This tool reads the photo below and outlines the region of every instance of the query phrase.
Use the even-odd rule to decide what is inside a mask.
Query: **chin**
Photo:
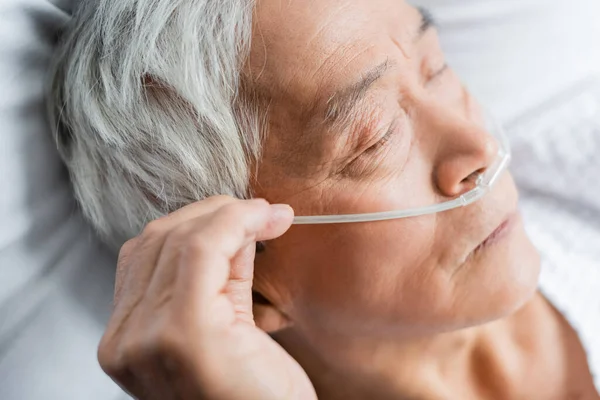
[[[531,300],[537,292],[541,267],[540,257],[538,252],[526,234],[520,218],[512,230],[505,238],[484,248],[478,256],[478,262],[471,267],[479,271],[473,271],[473,277],[476,281],[471,283],[479,286],[479,290],[473,290],[478,293],[481,298],[469,300],[479,303],[473,307],[480,323],[500,319],[516,312]]]

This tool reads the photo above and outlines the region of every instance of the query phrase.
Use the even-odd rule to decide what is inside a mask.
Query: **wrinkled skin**
[[[188,206],[147,226],[141,235],[127,242],[120,251],[115,296],[115,309],[99,347],[98,355],[101,366],[124,389],[136,398],[168,400],[183,399],[311,400],[317,398],[306,374],[288,354],[255,325],[252,316],[251,289],[255,241],[276,238],[289,228],[294,212],[287,206],[270,206],[263,200],[241,201],[225,197],[216,197]]]
[[[292,205],[297,215],[330,214],[383,211],[426,205],[451,199],[473,187],[473,174],[486,169],[497,154],[498,145],[484,125],[481,110],[446,63],[434,28],[418,34],[423,18],[417,10],[399,0],[329,1],[260,1],[255,18],[255,35],[248,70],[249,79],[271,97],[267,142],[255,189],[258,196]],[[474,205],[428,216],[383,222],[340,225],[293,227],[287,235],[268,244],[266,252],[258,258],[256,289],[278,306],[302,332],[304,339],[325,355],[337,350],[349,355],[344,343],[359,338],[372,345],[389,340],[416,338],[477,325],[509,315],[529,300],[535,291],[539,269],[538,255],[524,232],[517,210],[517,191],[509,174],[502,176],[492,193]],[[325,104],[336,90],[351,85],[386,60],[389,66],[355,110],[350,128],[341,131],[324,123]],[[492,246],[479,246],[508,217],[511,222],[509,231]]]
[[[193,388],[181,398],[229,399],[315,398],[302,366],[321,399],[407,398],[464,399],[597,398],[581,344],[564,319],[536,291],[540,259],[525,233],[517,208],[517,191],[509,173],[504,174],[490,194],[473,205],[433,215],[383,222],[314,226],[293,226],[282,236],[290,221],[267,233],[258,229],[226,254],[218,241],[245,224],[243,214],[206,226],[185,221],[198,217],[186,210],[187,217],[158,221],[122,253],[121,297],[100,349],[101,364],[116,381],[141,397],[166,399],[170,389]],[[489,167],[498,151],[497,143],[483,124],[482,111],[444,60],[435,28],[426,29],[421,13],[401,0],[259,0],[255,11],[253,46],[243,77],[268,108],[265,146],[253,185],[254,194],[271,202],[291,204],[297,216],[384,211],[428,205],[456,197],[474,186],[474,176]],[[188,271],[184,278],[172,278],[155,284],[171,295],[154,307],[152,294],[135,282],[153,270],[169,270],[169,260],[156,255],[169,250],[177,271]],[[351,109],[339,100],[362,78],[379,75]],[[253,240],[265,240],[265,250],[255,256],[253,286],[257,300],[250,315],[252,266],[247,245]],[[154,379],[175,362],[180,380],[164,382]],[[220,281],[206,285],[196,271],[220,270]],[[242,289],[230,290],[240,282],[235,265],[246,265]],[[252,324],[252,315],[259,328],[271,334],[299,364]],[[179,258],[186,248],[199,249],[194,257]],[[241,322],[246,329],[239,335],[228,334]],[[504,228],[491,240],[486,240],[501,224]],[[199,231],[187,239],[185,229]],[[235,371],[233,376],[208,372]],[[155,336],[142,335],[151,326]],[[193,210],[207,207],[200,201]]]

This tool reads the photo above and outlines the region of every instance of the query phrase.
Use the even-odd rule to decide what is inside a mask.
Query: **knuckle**
[[[99,364],[105,373],[111,376],[117,375],[123,369],[123,365],[119,362],[120,358],[115,347],[111,342],[106,339],[106,337],[103,337],[98,347],[97,353],[97,357]]]
[[[220,207],[215,211],[204,216],[201,221],[195,221],[193,226],[188,225],[180,227],[173,232],[169,239],[169,245],[175,244],[180,247],[182,251],[193,254],[195,258],[214,253],[224,247],[229,247],[228,243],[242,235],[245,229],[245,221],[254,213],[258,213],[269,209],[269,203],[265,200],[253,200],[251,201],[237,201],[228,203]]]
[[[206,198],[203,202],[203,203],[208,204],[215,204],[215,205],[232,203],[233,202],[237,201],[237,199],[227,195],[215,195],[217,196],[213,196]]]
[[[211,226],[206,226],[196,231],[189,233],[185,239],[185,243],[181,250],[183,254],[186,254],[189,259],[189,261],[194,260],[195,262],[206,261],[210,259],[215,255],[221,252],[224,247],[227,247],[227,243],[230,242],[230,238],[236,235],[226,226],[213,225]]]
[[[132,238],[124,243],[121,247],[119,253],[119,259],[124,259],[128,257],[133,251],[138,243],[138,239],[136,238]]]
[[[264,200],[252,200],[252,202],[243,202],[231,204],[224,206],[215,213],[212,225],[215,229],[222,228],[226,228],[229,230],[243,227],[247,220],[258,214],[267,212],[269,208],[269,203]]]
[[[128,366],[133,367],[137,365],[143,364],[149,360],[153,350],[150,343],[146,341],[138,334],[136,334],[129,338],[123,343],[121,347],[121,351],[122,357],[124,361]]]
[[[146,240],[149,238],[153,238],[160,235],[164,232],[163,222],[163,218],[159,218],[148,223],[144,228],[140,236],[142,238]]]
[[[232,204],[226,205],[219,210],[215,213],[215,218],[220,220],[222,220],[218,222],[227,221],[229,222],[237,220],[244,215],[244,210],[247,208],[241,203],[236,203]]]
[[[239,202],[226,205],[221,208],[217,213],[220,217],[224,219],[238,222],[246,216],[253,210],[265,209],[270,205],[266,200],[258,199],[250,202]]]
[[[207,234],[203,229],[202,231],[198,231],[188,234],[186,238],[185,249],[188,252],[190,252],[197,256],[214,252],[217,240],[214,235]]]

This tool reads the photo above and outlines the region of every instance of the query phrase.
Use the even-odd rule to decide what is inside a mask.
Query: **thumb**
[[[255,249],[255,244],[247,246],[238,253],[231,262],[231,276],[227,283],[223,289],[223,294],[226,295],[233,306],[237,320],[254,325],[254,321],[252,307],[252,291]]]

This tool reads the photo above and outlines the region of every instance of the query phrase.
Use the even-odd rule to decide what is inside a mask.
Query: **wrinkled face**
[[[375,212],[429,205],[456,197],[474,186],[473,175],[486,169],[497,155],[497,143],[483,125],[481,110],[446,63],[435,31],[427,16],[400,0],[260,0],[256,9],[252,50],[248,70],[256,88],[269,100],[268,134],[255,188],[256,195],[272,201],[290,204],[298,215],[312,215]],[[437,214],[382,222],[294,227],[280,239],[268,243],[265,252],[257,256],[255,287],[284,311],[303,332],[315,339],[322,336],[387,337],[430,334],[475,325],[509,314],[525,302],[535,291],[539,269],[537,254],[526,237],[517,210],[517,191],[509,174],[505,173],[491,193],[473,205]]]

